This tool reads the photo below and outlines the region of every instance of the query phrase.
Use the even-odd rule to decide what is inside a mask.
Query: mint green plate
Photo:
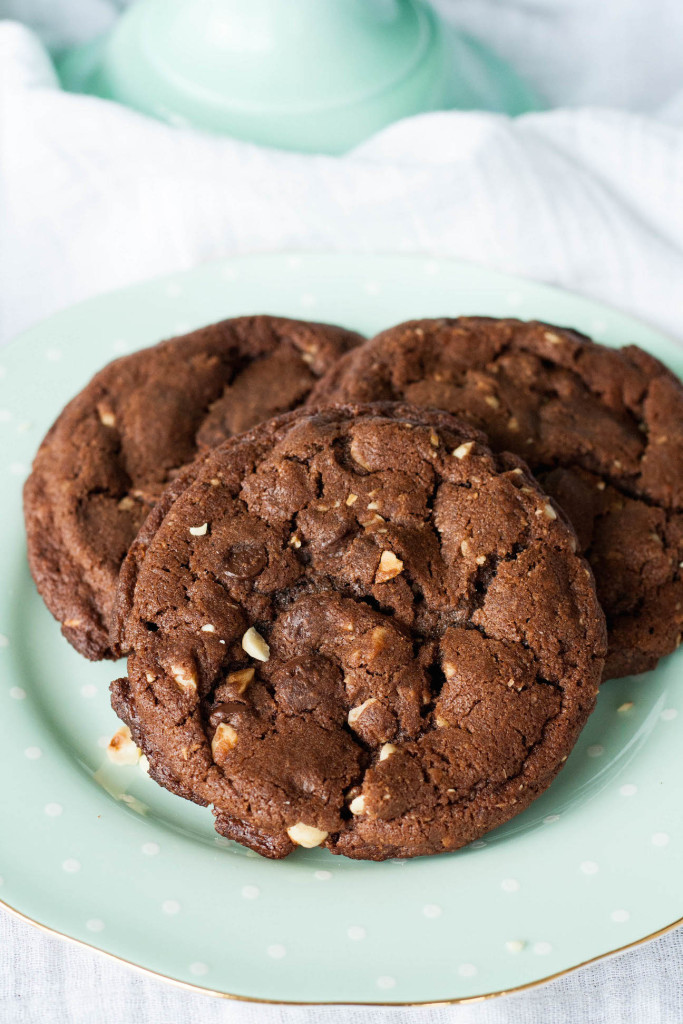
[[[299,851],[282,863],[269,862],[215,835],[211,813],[165,793],[137,767],[114,767],[103,749],[118,724],[108,702],[107,685],[125,666],[87,663],[67,645],[34,590],[26,565],[20,493],[35,447],[61,407],[101,365],[120,354],[226,316],[262,312],[328,319],[370,332],[408,317],[468,313],[538,317],[586,330],[610,345],[635,341],[683,374],[683,350],[651,328],[579,297],[461,263],[413,257],[257,255],[218,263],[85,302],[34,328],[0,354],[0,572],[0,686],[2,799],[0,845],[1,896],[8,906],[35,922],[174,981],[250,999],[305,1002],[417,1003],[475,998],[534,984],[665,930],[683,916],[683,688],[681,655],[673,655],[646,677],[609,682],[602,690],[596,711],[557,781],[527,812],[464,851],[434,858],[377,864],[348,861],[319,850]]]

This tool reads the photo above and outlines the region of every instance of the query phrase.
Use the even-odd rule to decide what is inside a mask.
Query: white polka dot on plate
[[[190,329],[190,325],[185,321],[178,321],[174,326],[174,330],[177,335],[182,335],[188,333]]]
[[[670,838],[668,834],[664,832],[657,832],[652,835],[651,840],[652,845],[659,847],[664,847],[668,845]]]
[[[194,962],[188,967],[191,973],[196,976],[201,976],[206,975],[209,971],[209,966],[202,962]]]
[[[4,378],[6,374],[6,367],[1,365],[0,366],[0,379]]]
[[[348,938],[354,941],[358,941],[363,940],[366,936],[366,930],[361,926],[350,926],[347,930],[347,934]]]
[[[123,354],[129,351],[130,345],[128,341],[124,339],[116,339],[112,344],[112,351],[117,354]]]
[[[437,274],[439,271],[439,266],[437,262],[433,260],[429,260],[423,265],[424,273],[431,276]]]
[[[6,635],[2,634],[0,634],[0,648],[5,648],[9,646],[9,639]]]
[[[520,888],[520,884],[518,880],[510,878],[501,880],[501,889],[506,892],[511,893],[519,891]]]
[[[394,977],[388,976],[381,976],[377,978],[376,983],[377,987],[383,990],[387,990],[392,989],[396,986],[396,981]]]
[[[599,871],[599,867],[597,863],[593,861],[585,861],[580,864],[580,869],[584,874],[589,875],[594,875]]]
[[[279,944],[274,944],[267,947],[267,952],[268,956],[274,959],[283,959],[286,955],[286,946]]]
[[[63,808],[61,804],[55,802],[51,802],[46,804],[44,808],[44,812],[47,816],[52,817],[57,817],[61,815],[63,811]]]
[[[332,872],[325,870],[318,870],[314,872],[314,878],[319,881],[326,881],[332,878]]]
[[[111,736],[100,736],[97,740],[97,745],[99,748],[106,749],[109,745],[111,741]]]
[[[287,258],[286,265],[289,269],[294,270],[300,269],[302,265],[302,261],[301,257],[297,256],[291,256]]]
[[[374,281],[367,281],[364,286],[364,291],[369,295],[373,296],[379,294],[380,290],[380,287],[378,283]]]
[[[555,823],[560,820],[560,814],[551,814],[544,817],[543,822],[546,824],[551,824]]]
[[[152,856],[157,855],[160,851],[160,847],[158,843],[154,842],[148,842],[142,845],[141,849],[143,853],[148,856]]]
[[[10,411],[6,409],[0,409],[0,423],[10,422],[12,415]]]
[[[597,744],[587,747],[587,755],[592,758],[596,758],[602,756],[604,753],[604,746]]]
[[[176,282],[170,282],[166,284],[164,289],[165,293],[168,297],[176,298],[180,296],[183,290],[181,286]]]
[[[619,791],[620,795],[627,797],[634,796],[637,792],[637,786],[633,784],[625,784],[620,787]]]
[[[35,760],[39,759],[42,755],[42,751],[40,747],[34,746],[30,746],[25,749],[24,753],[27,759],[31,760]]]
[[[235,281],[237,278],[237,273],[233,267],[225,267],[221,269],[221,276],[224,280],[229,281]]]
[[[252,900],[258,898],[260,894],[260,890],[257,886],[253,885],[246,885],[242,887],[241,893],[244,899]]]
[[[105,926],[103,921],[100,919],[95,918],[89,919],[86,923],[86,928],[90,931],[95,932],[99,932],[103,930]]]
[[[617,909],[612,912],[610,916],[612,920],[616,923],[624,923],[628,921],[630,917],[630,913],[624,909]]]
[[[62,357],[62,353],[60,349],[51,348],[46,350],[45,355],[47,360],[53,362],[59,361]]]
[[[27,475],[28,471],[28,467],[24,463],[18,462],[12,462],[9,466],[9,471],[12,475],[21,476]]]
[[[62,868],[65,872],[70,873],[76,873],[81,870],[81,865],[79,861],[73,858],[69,858],[64,860],[62,864]]]
[[[165,901],[161,904],[161,908],[164,913],[169,915],[173,915],[177,914],[181,910],[179,902],[175,900],[170,899]]]
[[[93,684],[86,684],[81,687],[80,692],[83,697],[87,698],[91,698],[96,696],[97,692],[97,687]]]
[[[0,885],[1,887],[4,883],[4,879],[1,875],[0,877]]]
[[[303,293],[300,297],[300,302],[301,306],[306,307],[310,307],[314,305],[316,301],[314,296],[310,293]]]
[[[12,687],[9,691],[9,696],[13,699],[18,700],[22,700],[26,698],[26,692],[23,688],[19,687]]]
[[[673,720],[677,717],[678,713],[676,709],[672,708],[668,708],[663,710],[660,715],[661,720],[665,721],[669,721]]]
[[[458,974],[463,977],[472,977],[477,974],[477,970],[476,966],[470,963],[464,963],[458,966]]]
[[[591,329],[592,333],[600,335],[603,334],[606,330],[607,325],[603,319],[595,318],[591,323]]]
[[[516,291],[511,291],[506,294],[506,301],[508,305],[513,306],[519,306],[522,301],[522,297],[520,292]]]
[[[552,946],[549,942],[541,941],[534,944],[533,949],[534,953],[538,955],[547,955],[552,952]]]
[[[438,918],[442,913],[442,909],[439,905],[433,904],[428,904],[423,907],[423,914],[426,918],[433,919]]]

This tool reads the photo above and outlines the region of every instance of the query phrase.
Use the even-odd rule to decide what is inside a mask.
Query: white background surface
[[[0,17],[22,21],[39,35],[8,21],[0,24],[0,342],[61,307],[100,292],[227,254],[274,249],[413,252],[458,256],[571,288],[635,313],[683,339],[683,4],[678,0],[439,0],[442,13],[499,49],[558,109],[512,122],[491,115],[447,113],[424,116],[394,126],[343,159],[280,154],[161,125],[100,101],[60,94],[38,37],[53,47],[83,40],[109,25],[118,5],[107,0],[0,0]],[[385,1024],[389,1022],[493,1024],[679,1023],[683,1018],[683,933],[679,932],[525,994],[476,1005],[428,1010],[295,1009],[238,1004],[185,993],[38,932],[4,913],[0,915],[0,1024],[71,1022],[75,1024],[173,1024],[193,1020],[255,1024]]]

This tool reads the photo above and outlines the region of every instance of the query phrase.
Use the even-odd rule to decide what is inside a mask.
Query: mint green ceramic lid
[[[535,105],[532,97],[505,66],[486,51],[462,37],[449,37],[430,7],[419,0],[244,0],[139,0],[123,15],[108,38],[63,58],[60,71],[66,87],[111,98],[175,124],[187,124],[282,148],[341,154],[387,124],[411,114],[454,106],[484,106],[516,113]]]

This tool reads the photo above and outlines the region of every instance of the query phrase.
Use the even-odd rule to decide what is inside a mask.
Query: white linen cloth
[[[0,0],[0,16],[24,21],[0,21],[0,340],[85,297],[221,256],[261,250],[403,251],[457,256],[558,284],[626,309],[683,338],[683,3],[671,0],[439,0],[444,15],[490,42],[559,109],[514,120],[477,113],[434,113],[395,124],[343,159],[285,154],[160,124],[97,99],[62,94],[47,55],[29,25],[54,48],[81,41],[110,24],[118,5],[107,0]],[[386,1024],[390,1022],[493,1024],[665,1023],[683,1020],[683,932],[678,932],[528,993],[476,1005],[428,1010],[281,1008],[220,1001],[176,989],[48,936],[1,912],[0,1023],[176,1024],[188,1020],[257,1024]]]

